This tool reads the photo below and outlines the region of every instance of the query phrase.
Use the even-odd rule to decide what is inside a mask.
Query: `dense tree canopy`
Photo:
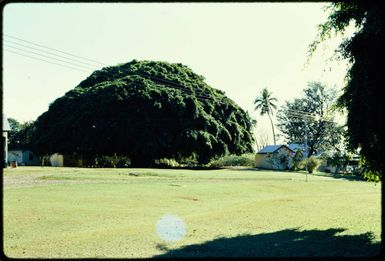
[[[75,153],[89,157],[114,154],[128,156],[135,165],[148,165],[158,158],[172,158],[179,160],[195,158],[198,163],[206,163],[212,158],[230,153],[239,154],[252,151],[251,121],[248,115],[222,92],[211,87],[204,82],[204,78],[194,73],[188,67],[181,64],[172,64],[164,62],[142,61],[134,60],[128,63],[104,68],[93,73],[72,90],[56,100],[49,106],[49,110],[41,115],[36,122],[35,143],[33,147],[43,153]]]
[[[277,116],[278,120],[278,126],[288,143],[297,143],[304,144],[305,140],[307,136],[308,152],[309,157],[316,152],[320,153],[326,151],[330,151],[336,149],[342,140],[343,134],[343,128],[332,121],[332,106],[336,99],[336,95],[334,91],[325,87],[324,85],[318,82],[311,82],[304,90],[304,96],[300,98],[296,98],[292,101],[286,101],[285,105],[280,109]]]
[[[352,2],[335,2],[330,5],[331,13],[325,23],[320,26],[320,32],[319,36],[310,47],[310,52],[314,52],[318,44],[325,39],[330,36],[332,32],[344,32],[349,25],[354,22],[357,32],[342,42],[338,51],[340,57],[348,60],[351,65],[347,75],[347,79],[343,94],[339,99],[339,105],[348,110],[348,120],[347,122],[350,148],[355,149],[360,148],[362,154],[365,158],[369,168],[376,172],[381,177],[383,171],[385,166],[383,156],[383,147],[385,139],[385,121],[383,120],[385,108],[384,95],[383,88],[384,84],[384,68],[383,64],[384,52],[384,23],[385,19],[384,14],[385,10],[384,1],[362,1]]]

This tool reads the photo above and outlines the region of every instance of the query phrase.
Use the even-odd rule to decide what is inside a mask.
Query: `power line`
[[[51,50],[59,52],[65,54],[82,59],[96,63],[100,65],[103,65],[108,66],[108,65],[95,60],[94,60],[80,56],[76,55],[66,52],[53,48],[49,47],[39,44],[26,40],[13,36],[12,36],[8,34],[3,33],[3,37],[4,36],[15,39],[21,41],[26,42],[33,45],[45,48]]]
[[[70,66],[65,65],[43,59],[38,58],[33,56],[31,56],[13,51],[14,50],[4,49],[5,51],[10,52],[15,54],[33,59],[42,61],[60,66],[68,68],[79,71],[88,72],[86,73],[91,73],[90,71],[86,71],[79,68],[77,68]],[[177,89],[184,93],[192,95],[194,95],[196,99],[201,100],[199,101],[211,99],[215,101],[214,99],[210,97],[197,94],[192,91],[187,89],[182,89],[177,87],[173,87],[172,88],[173,89]],[[38,55],[49,58],[49,59],[57,61],[62,61],[62,60],[54,58],[39,54],[36,55]],[[170,86],[164,85],[162,86],[170,88],[172,87],[169,87]],[[106,73],[112,76],[113,76],[113,74],[105,72]],[[221,101],[217,101],[218,103],[222,103]],[[133,84],[136,86],[139,86],[137,85]],[[30,52],[33,53],[35,52]]]
[[[316,114],[304,111],[296,110],[292,109],[288,109],[289,112],[298,113],[300,115],[311,117],[317,117],[317,115]]]
[[[9,39],[4,39],[4,41],[9,43],[19,45],[17,46],[22,46],[22,47],[34,50],[38,50],[37,51],[52,55],[73,61],[79,63],[83,65],[90,65],[93,67],[89,67],[95,70],[96,69],[94,64],[89,63],[81,61],[81,60],[70,58],[62,55],[56,54],[52,52],[50,52],[26,45],[22,44],[13,41],[7,40]],[[14,46],[13,48],[15,48]]]
[[[207,98],[204,96],[202,96],[190,90],[181,89],[176,87],[172,87],[165,85],[161,86],[164,88],[170,88],[174,90],[178,90],[185,94],[190,95],[200,101],[205,101],[209,100],[214,101],[221,104],[224,104],[224,102],[216,100],[210,97],[211,98]],[[132,83],[129,85],[133,85],[139,87],[138,85]],[[141,87],[143,87],[144,86],[140,86]]]
[[[7,47],[19,50],[25,52],[44,57],[52,60],[56,62],[49,61],[35,57],[13,51],[7,49],[6,51],[26,57],[46,62],[68,68],[80,71],[91,73],[90,71],[86,71],[82,69],[57,63],[57,61],[67,63],[74,66],[81,66],[86,69],[98,70],[94,68],[89,67],[90,63],[85,62],[77,60],[42,50],[5,39],[3,39],[14,44],[28,48],[36,50],[63,58],[71,61],[75,61],[77,64],[67,61],[52,57],[42,54],[20,48],[8,45]],[[151,75],[138,72],[133,72],[133,73],[152,80],[158,82],[162,83],[165,87],[171,88],[169,85],[173,86],[172,88],[181,90],[183,92],[191,95],[192,94],[199,100],[209,100],[214,101],[218,103],[225,103],[207,95],[201,91],[194,91],[184,85],[165,79],[156,77]],[[87,58],[76,55],[53,48],[42,45],[29,41],[16,37],[4,34],[6,36],[30,44],[58,52],[68,55],[86,60],[95,62],[101,65],[108,65],[103,63]],[[117,75],[104,71],[101,72],[112,77]]]
[[[197,91],[193,91],[188,88],[185,87],[185,86],[178,83],[173,82],[163,79],[148,75],[149,74],[138,73],[140,72],[133,72],[135,73],[147,78],[147,77],[153,80],[162,82],[167,82],[172,85],[176,88],[177,88],[177,86],[181,88],[186,91],[194,94],[203,98],[210,99],[216,101],[213,97],[207,96],[207,95],[200,91],[198,92],[201,93],[197,95]],[[219,101],[217,101],[217,102],[221,102]]]
[[[87,70],[89,68],[88,65],[92,65],[93,64],[83,62],[78,60],[59,55],[32,47],[20,44],[16,42],[8,40],[9,39],[3,39],[6,41],[25,47],[33,49],[53,55],[63,58],[71,60],[84,65],[87,66]],[[177,86],[185,89],[189,91],[190,91],[187,87],[178,83],[167,80],[162,78],[158,78],[154,76],[148,74],[144,74],[139,72],[133,72],[140,75],[144,77],[146,77],[171,84],[174,86]],[[79,57],[81,56],[71,54],[67,52],[65,52],[52,48],[45,46],[29,41],[16,37],[5,34],[6,36],[17,39],[21,41],[51,50],[52,50],[58,51],[75,57]],[[83,58],[91,61],[95,61],[94,60],[82,57]],[[104,65],[108,65],[103,63],[97,62]],[[97,70],[96,68],[92,68],[93,70]],[[204,96],[203,92],[199,91]],[[212,97],[206,96],[207,98],[211,98]],[[102,72],[108,74],[110,74],[107,72]],[[11,48],[15,48],[17,47],[13,47]],[[47,56],[41,55],[45,57]],[[52,57],[52,59],[56,59],[54,58]],[[58,60],[61,61],[63,60]]]
[[[209,100],[214,101],[218,103],[224,104],[224,102],[217,100],[216,100],[212,97],[208,96],[200,91],[199,92],[195,91],[192,90],[183,85],[161,78],[146,74],[138,72],[133,72],[132,75],[139,75],[143,77],[159,83],[164,87],[168,88],[177,89],[181,91],[183,93],[190,94],[194,95],[194,97],[201,101],[204,100]],[[111,76],[117,76],[113,74],[105,71],[103,71],[103,73]],[[165,81],[166,82],[168,83],[166,85]]]
[[[324,117],[319,117],[319,115],[317,115],[313,113],[302,111],[298,110],[288,109],[289,114],[287,115],[294,117],[305,119],[313,119],[317,120],[319,118],[318,121],[319,120],[326,122],[336,123],[335,121],[329,120],[328,120]]]
[[[64,67],[72,69],[77,71],[81,71],[89,73],[89,71],[81,70],[83,69],[76,68],[69,66],[64,65],[42,59],[35,57],[27,55],[12,51],[13,50],[4,49],[5,51],[16,54],[22,56],[37,60],[43,61],[49,63]]]
[[[4,46],[6,47],[15,49],[21,51],[36,55],[41,56],[45,58],[51,59],[62,62],[70,64],[74,66],[82,67],[84,69],[92,69],[94,68],[87,67],[83,65],[79,65],[71,62],[60,59],[54,58],[46,55],[31,51],[20,48],[19,48],[5,44]]]

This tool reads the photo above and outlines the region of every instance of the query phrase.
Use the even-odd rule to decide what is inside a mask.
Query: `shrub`
[[[127,157],[122,156],[117,158],[116,167],[121,168],[128,168],[131,164],[131,160]]]
[[[314,171],[316,171],[321,164],[321,160],[313,156],[311,156],[311,157],[307,159],[307,168],[309,173],[314,173]]]
[[[45,155],[41,156],[41,165],[44,166],[51,166],[50,155]]]
[[[290,170],[294,171],[298,171],[298,170],[306,168],[305,167],[305,163],[303,159],[302,161],[302,153],[299,151],[298,150],[292,158],[292,164]]]
[[[174,159],[163,158],[159,159],[156,159],[154,162],[155,166],[158,167],[178,167],[181,165]]]
[[[112,161],[111,156],[100,156],[95,158],[95,163],[96,167],[102,167],[100,168],[107,167],[113,167],[113,165]]]
[[[367,181],[375,182],[379,182],[381,179],[380,180],[381,175],[380,173],[369,169],[366,169],[363,174],[363,178]]]
[[[201,165],[198,161],[198,157],[194,152],[192,155],[188,157],[182,158],[177,161],[181,167],[200,167]]]
[[[306,168],[306,164],[307,160],[305,159],[303,159],[299,161],[298,164],[298,170],[305,170]]]
[[[220,160],[222,159],[216,159],[218,160],[213,160],[207,165],[211,168],[219,168],[224,167],[223,161]]]
[[[379,182],[382,178],[382,176],[380,172],[374,171],[370,168],[370,165],[368,168],[368,164],[367,162],[363,156],[361,156],[359,161],[358,164],[358,171],[356,172],[360,173],[358,175],[362,176],[364,180],[369,181],[375,182]]]
[[[131,161],[128,157],[124,156],[116,156],[118,155],[109,156],[103,155],[105,156],[100,156],[95,158],[95,163],[96,167],[107,168],[117,168],[115,167],[121,168],[125,168],[130,166],[131,165]]]
[[[220,159],[212,160],[208,165],[208,166],[214,168],[218,168],[228,166],[245,166],[254,167],[255,162],[254,155],[254,154],[249,153],[251,154],[235,155],[230,155],[219,158]]]

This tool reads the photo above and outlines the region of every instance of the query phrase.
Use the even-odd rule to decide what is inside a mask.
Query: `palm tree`
[[[273,102],[277,102],[277,98],[273,97],[272,98],[272,93],[267,90],[267,88],[265,88],[261,91],[260,96],[259,96],[255,99],[254,103],[255,107],[255,110],[260,110],[260,114],[263,115],[267,114],[270,120],[273,133],[274,145],[276,145],[276,141],[274,127],[271,116],[273,114],[273,110],[277,108],[277,107]]]

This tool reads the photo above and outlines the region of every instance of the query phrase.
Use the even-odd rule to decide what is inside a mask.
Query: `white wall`
[[[50,162],[53,167],[62,167],[64,166],[63,161],[64,163],[64,159],[63,155],[56,153],[50,156]]]

